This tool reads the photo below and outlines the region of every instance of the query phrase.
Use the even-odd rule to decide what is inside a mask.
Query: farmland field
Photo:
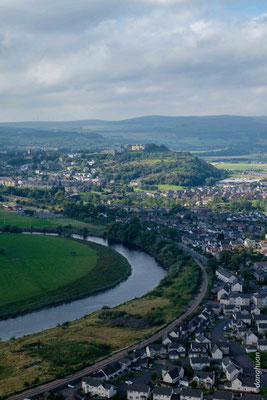
[[[233,171],[253,170],[256,171],[267,171],[267,164],[262,164],[242,163],[212,163],[212,164],[217,167],[215,168],[222,169]]]
[[[0,317],[12,315],[24,312],[91,294],[95,292],[112,286],[130,274],[130,265],[123,257],[111,249],[92,243],[54,237],[31,235],[9,234],[0,234],[0,283],[1,287],[0,298]]]
[[[30,228],[30,227],[38,229],[41,228],[55,228],[60,225],[62,226],[66,225],[70,225],[74,228],[79,229],[87,228],[90,235],[91,234],[101,234],[105,227],[93,225],[83,222],[79,221],[69,218],[38,218],[31,216],[23,216],[11,211],[6,211],[0,208],[0,227],[4,225],[10,225],[17,226],[21,228]]]

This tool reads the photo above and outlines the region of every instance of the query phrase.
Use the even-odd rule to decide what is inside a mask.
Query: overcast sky
[[[207,115],[220,114],[267,115],[267,0],[68,0],[0,0],[0,121],[102,119],[119,119],[144,115]]]

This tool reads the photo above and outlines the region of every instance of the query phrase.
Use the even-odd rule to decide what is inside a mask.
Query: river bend
[[[25,315],[0,321],[0,339],[7,340],[13,336],[18,337],[38,332],[47,329],[52,328],[62,323],[80,318],[85,315],[100,309],[105,305],[112,307],[145,294],[157,286],[161,279],[165,277],[167,273],[156,261],[153,257],[140,250],[131,248],[121,244],[109,244],[107,240],[100,238],[89,236],[86,240],[111,247],[124,256],[129,262],[132,268],[132,272],[127,280],[104,292],[57,306],[39,310],[29,313]],[[73,235],[74,238],[82,238],[77,235]]]

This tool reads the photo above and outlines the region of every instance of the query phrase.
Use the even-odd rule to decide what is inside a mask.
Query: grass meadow
[[[1,233],[0,238],[0,318],[55,304],[94,293],[112,286],[125,277],[130,273],[130,266],[124,258],[113,250],[93,243],[85,242],[57,237],[42,236],[36,235],[7,234]]]

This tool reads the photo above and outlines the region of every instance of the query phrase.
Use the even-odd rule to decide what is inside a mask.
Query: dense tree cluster
[[[164,184],[188,186],[195,186],[207,184],[210,185],[223,176],[224,172],[220,171],[210,164],[185,152],[181,153],[170,152],[161,154],[155,153],[129,153],[116,154],[116,157],[110,158],[102,159],[101,170],[108,181],[112,180],[127,185],[130,181],[138,179],[142,181],[144,185],[151,185]]]

